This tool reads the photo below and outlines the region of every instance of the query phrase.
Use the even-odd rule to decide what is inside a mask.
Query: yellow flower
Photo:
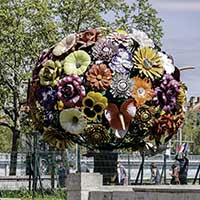
[[[184,83],[182,82],[181,82],[178,96],[177,97],[177,101],[176,99],[177,103],[178,104],[182,106],[186,103],[186,91],[187,89]]]
[[[133,98],[135,99],[137,107],[141,106],[143,104],[148,100],[151,100],[154,94],[154,90],[152,88],[152,84],[150,80],[146,79],[142,79],[138,77],[134,77],[133,79],[134,81],[134,85],[132,95]]]
[[[102,115],[104,110],[107,106],[108,105],[108,101],[106,97],[104,97],[101,93],[95,92],[91,91],[93,92],[89,92],[85,98],[83,99],[82,104],[83,104],[82,111],[87,118],[87,119],[92,121],[95,120],[98,115]]]
[[[59,133],[61,132],[55,129],[56,128],[48,127],[48,128],[44,128],[43,138],[48,144],[49,142],[49,145],[57,149],[62,150],[66,150],[64,149],[72,147],[73,143],[71,140],[67,139],[68,138],[64,135],[68,133],[63,134]]]
[[[91,61],[90,55],[86,52],[82,50],[79,50],[71,53],[65,58],[64,63],[64,70],[67,75],[75,74],[76,75],[80,75],[84,73],[89,65]]]
[[[82,113],[78,110],[74,108],[69,108],[71,109],[66,109],[60,112],[59,120],[60,122],[61,127],[66,131],[72,134],[76,134],[77,135],[81,133],[83,131],[87,124],[87,120],[84,117]]]
[[[55,86],[60,78],[61,73],[62,69],[61,63],[59,61],[55,61],[55,62],[51,60],[47,60],[49,61],[46,61],[42,69],[40,70],[39,75],[40,80],[40,84],[44,86],[49,86],[47,85]]]
[[[164,71],[163,66],[163,64],[159,55],[157,51],[149,47],[142,47],[144,48],[139,48],[136,52],[133,58],[133,60],[135,64],[135,68],[139,69],[139,73],[142,74],[143,74],[147,77],[148,77],[152,80],[154,80],[155,77],[161,77]]]

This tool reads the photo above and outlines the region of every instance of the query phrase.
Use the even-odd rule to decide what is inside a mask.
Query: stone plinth
[[[76,174],[69,174],[66,179],[67,198],[67,200],[88,200],[88,197],[89,191],[98,191],[101,186],[102,188],[103,180],[103,176],[98,173],[80,173]]]
[[[66,180],[67,192],[67,200],[200,200],[200,185],[142,185],[116,186],[102,186],[103,178],[101,174],[95,173],[82,173],[80,174],[69,174]]]

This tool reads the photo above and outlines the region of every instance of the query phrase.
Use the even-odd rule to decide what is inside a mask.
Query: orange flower
[[[145,103],[147,100],[151,100],[154,94],[154,90],[152,88],[152,84],[150,80],[146,79],[142,79],[138,77],[134,77],[133,79],[134,81],[134,85],[133,89],[132,96],[135,100],[136,102],[136,106],[138,107]]]
[[[83,32],[82,32],[78,35],[77,42],[80,46],[80,48],[88,47],[88,46],[92,45],[96,42],[98,37],[100,33],[99,30],[95,29],[91,29],[87,30]]]
[[[111,70],[104,64],[96,65],[95,63],[91,68],[86,74],[87,80],[89,85],[93,88],[99,90],[104,90],[108,89],[112,81],[112,77]]]

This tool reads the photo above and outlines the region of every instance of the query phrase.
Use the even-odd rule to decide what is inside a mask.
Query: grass
[[[35,192],[35,196],[34,200],[65,200],[65,198],[66,194],[65,194],[64,190],[58,189],[56,190],[45,190],[44,193],[44,198],[42,198],[42,196],[41,192]],[[0,198],[20,198],[22,200],[32,200],[32,191],[25,190],[23,189],[24,190],[10,191],[0,191]]]

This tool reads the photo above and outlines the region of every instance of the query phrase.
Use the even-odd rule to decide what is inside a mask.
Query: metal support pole
[[[166,184],[166,157],[167,157],[165,153],[164,155],[164,184]]]
[[[32,200],[36,199],[35,198],[35,192],[37,188],[37,158],[38,160],[37,155],[37,133],[34,133],[33,142],[33,180],[32,195]]]
[[[200,170],[200,164],[199,164],[195,177],[193,182],[193,186],[196,182],[198,177],[198,173],[199,175],[199,185],[200,183],[200,172],[199,174]]]
[[[144,156],[145,158],[144,153],[142,153],[142,158],[141,171],[141,177],[140,182],[141,186],[143,183],[143,179],[144,165]]]
[[[145,156],[144,151],[141,155],[142,159],[142,162],[141,162],[139,170],[136,178],[135,183],[136,185],[138,182],[138,180],[141,174],[140,184],[144,183],[143,182],[143,174],[144,162],[144,158]]]
[[[80,147],[77,143],[76,145],[76,168],[77,172],[81,172],[81,168],[80,157]]]
[[[164,184],[166,184],[166,159],[167,157],[165,153],[164,156],[164,160],[162,169],[160,179],[160,183],[162,182],[162,178],[164,175]]]
[[[130,155],[128,153],[128,185],[130,185],[130,175],[131,177],[130,168]]]

